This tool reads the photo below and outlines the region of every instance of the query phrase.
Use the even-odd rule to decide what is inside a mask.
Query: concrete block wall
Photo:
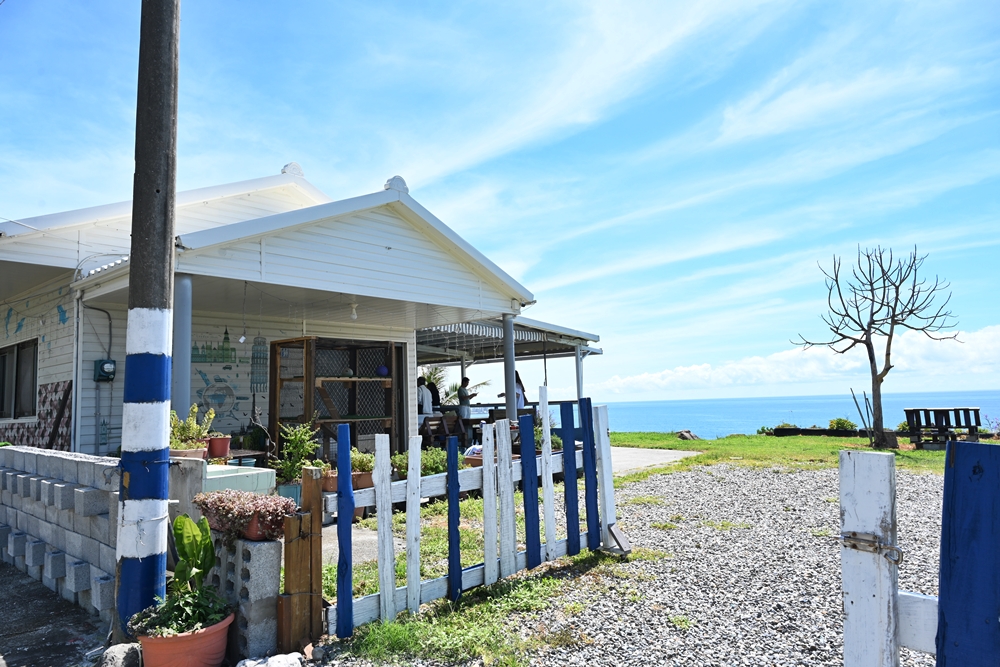
[[[118,459],[18,446],[0,448],[0,558],[40,581],[65,599],[110,622],[114,611],[114,573],[116,565],[116,548],[119,476]]]
[[[273,655],[277,652],[277,598],[280,592],[280,570],[282,563],[282,544],[278,541],[263,541],[259,542],[236,540],[233,546],[227,548],[220,532],[212,531],[216,554],[216,566],[209,572],[208,581],[217,588],[230,605],[236,610],[236,618],[230,628],[229,646],[230,660],[234,663],[240,659],[261,657]]]

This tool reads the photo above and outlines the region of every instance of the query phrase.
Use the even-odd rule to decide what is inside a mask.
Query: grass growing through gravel
[[[674,433],[638,432],[611,432],[611,445],[655,449],[684,450],[696,450],[703,453],[669,465],[643,470],[616,478],[616,485],[645,480],[653,474],[689,470],[693,467],[720,463],[756,467],[783,466],[798,468],[821,468],[838,466],[839,450],[850,449],[870,450],[866,440],[855,438],[841,438],[821,436],[804,436],[778,437],[758,435],[734,435],[714,440],[683,441],[678,439]],[[944,473],[944,451],[904,450],[883,450],[895,454],[897,468],[914,471]]]
[[[749,524],[744,522],[731,522],[727,520],[717,521],[702,521],[703,526],[726,532],[735,529],[749,529],[753,527]]]

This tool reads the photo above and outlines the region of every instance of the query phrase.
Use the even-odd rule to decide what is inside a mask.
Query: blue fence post
[[[563,442],[564,474],[564,483],[567,529],[567,555],[577,555],[580,550],[578,492],[575,443],[576,439],[576,431],[574,425],[573,403],[561,403],[560,408],[560,436]]]
[[[448,505],[448,598],[453,602],[457,602],[462,592],[462,573],[460,543],[459,526],[460,519],[458,465],[458,436],[449,436],[447,440],[446,462],[447,462],[446,488]]]
[[[337,608],[336,633],[339,638],[352,637],[354,627],[353,618],[353,577],[352,554],[352,526],[355,508],[355,501],[352,482],[350,425],[340,423],[337,434],[337,471],[338,475],[337,492],[338,509],[337,514],[337,531],[339,555],[337,573]]]
[[[521,444],[522,485],[525,520],[526,563],[528,570],[536,567],[542,563],[539,518],[538,487],[538,477],[534,439],[534,418],[530,415],[524,415],[519,418],[519,429]]]
[[[1000,446],[977,442],[947,442],[943,502],[938,605],[937,662],[938,667],[995,667],[1000,651],[1000,527],[996,518],[1000,515]]]
[[[586,518],[588,530],[587,540],[589,549],[594,552],[600,548],[601,540],[599,515],[596,464],[596,456],[593,419],[592,403],[590,398],[580,398],[579,402],[583,447],[583,459],[585,490]]]

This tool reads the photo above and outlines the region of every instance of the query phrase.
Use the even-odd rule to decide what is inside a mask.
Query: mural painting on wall
[[[214,409],[216,415],[212,429],[225,433],[243,433],[249,428],[254,409],[259,405],[264,409],[267,401],[268,369],[268,347],[266,339],[259,335],[242,343],[231,341],[227,326],[220,340],[195,340],[192,345],[191,357],[193,374],[198,377],[196,393],[201,412]]]

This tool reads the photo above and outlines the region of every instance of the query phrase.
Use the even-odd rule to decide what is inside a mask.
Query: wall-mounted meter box
[[[94,382],[110,382],[115,379],[116,367],[116,360],[105,359],[103,360],[96,360],[94,367]]]

